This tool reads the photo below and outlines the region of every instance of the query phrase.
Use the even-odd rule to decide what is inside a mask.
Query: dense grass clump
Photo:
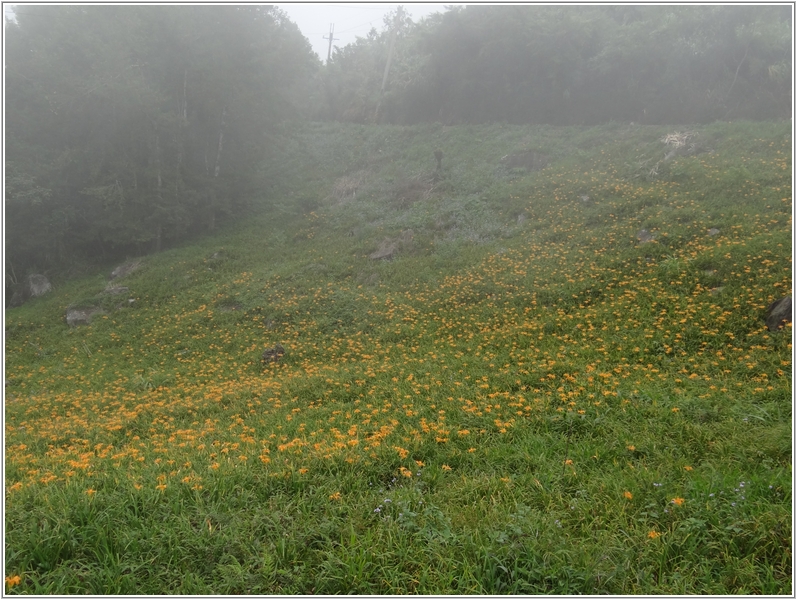
[[[134,302],[113,302],[88,326],[70,329],[63,321],[65,307],[103,291],[102,275],[61,284],[51,295],[6,312],[6,589],[9,593],[374,594],[788,594],[791,589],[791,325],[772,333],[764,324],[766,307],[791,291],[791,142],[788,123],[730,123],[692,131],[693,150],[664,159],[673,129],[612,124],[592,129],[539,127],[375,127],[317,124],[301,128],[283,166],[296,177],[295,194],[238,230],[144,259],[142,268],[122,280]],[[547,155],[549,167],[535,172],[507,168],[501,156],[528,150]],[[262,364],[260,353],[279,342],[287,351],[281,361]],[[388,261],[368,257],[395,244]],[[445,154],[439,171],[432,152],[439,148]]]

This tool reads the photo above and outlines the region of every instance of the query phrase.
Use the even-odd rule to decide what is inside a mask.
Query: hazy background
[[[607,122],[686,125],[741,119],[788,119],[792,113],[792,7],[788,5],[590,5],[297,4],[30,4],[5,5],[4,50],[4,166],[7,284],[57,266],[77,272],[93,262],[143,255],[206,234],[271,202],[298,208],[311,206],[313,197],[290,196],[298,177],[286,177],[285,157],[303,155],[296,133],[307,123],[356,123],[362,125],[462,125],[500,123],[515,125],[588,126]],[[326,65],[330,22],[335,24],[333,55]]]
[[[275,5],[285,12],[298,26],[302,33],[310,42],[313,49],[323,61],[326,61],[329,47],[329,38],[330,23],[334,23],[333,50],[335,46],[342,47],[355,41],[357,37],[365,37],[371,28],[382,30],[384,17],[397,8],[400,4],[374,3],[280,3]],[[421,4],[402,4],[408,16],[415,21],[436,12],[444,12],[447,4],[425,3]]]

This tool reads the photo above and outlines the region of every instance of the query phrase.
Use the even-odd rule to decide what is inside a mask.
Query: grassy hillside
[[[106,273],[60,285],[52,294],[6,312],[6,591],[10,593],[375,594],[598,594],[786,594],[791,592],[791,326],[771,333],[764,324],[766,307],[791,291],[791,141],[789,124],[742,122],[701,127],[672,158],[676,129],[613,124],[597,128],[303,126],[279,161],[263,168],[286,181],[280,201],[244,226],[194,245],[143,258],[141,269],[115,282],[129,292],[105,295]],[[87,327],[68,328],[63,313],[72,304],[104,308]],[[501,158],[526,151],[547,157],[547,168],[530,173]],[[279,343],[287,350],[279,363],[261,363],[262,351]],[[443,151],[442,169],[436,170],[435,149]]]

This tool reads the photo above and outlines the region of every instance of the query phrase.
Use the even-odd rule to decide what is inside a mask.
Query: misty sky
[[[400,4],[374,3],[278,3],[278,7],[287,13],[291,20],[295,22],[321,59],[326,61],[328,49],[328,40],[330,23],[334,23],[334,39],[333,44],[342,47],[355,41],[357,37],[365,37],[372,27],[380,31],[383,27],[383,17]],[[414,22],[434,12],[445,12],[445,7],[451,4],[415,3],[417,4],[402,4]]]
[[[292,21],[296,23],[321,59],[326,61],[330,23],[334,23],[334,36],[333,44],[342,47],[355,41],[357,37],[365,37],[372,27],[380,31],[383,27],[383,17],[400,5],[387,3],[280,3],[275,4],[288,14]],[[445,12],[445,7],[452,4],[422,3],[410,3],[402,5],[413,20],[417,22],[422,18],[436,12]],[[13,17],[13,4],[4,4],[4,11],[6,18]]]

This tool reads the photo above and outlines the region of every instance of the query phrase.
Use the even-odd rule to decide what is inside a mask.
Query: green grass
[[[6,312],[6,593],[367,594],[791,594],[791,327],[770,333],[763,324],[767,304],[791,291],[791,142],[788,123],[712,124],[697,130],[706,152],[665,161],[662,138],[677,128],[607,125],[595,128],[479,126],[375,127],[317,123],[301,126],[281,162],[263,170],[283,175],[284,196],[247,222],[192,245],[145,257],[142,268],[121,280],[129,296],[99,297],[106,283],[103,274],[59,283],[51,294]],[[526,148],[549,156],[550,167],[533,173],[505,169],[499,158]],[[67,307],[78,302],[107,309],[88,326],[69,329],[62,318]],[[386,240],[403,240],[391,261],[368,259]],[[261,365],[260,353],[279,342],[287,349],[280,364]],[[443,170],[434,177],[436,148],[444,150]],[[640,245],[636,234],[644,227],[656,241]]]

